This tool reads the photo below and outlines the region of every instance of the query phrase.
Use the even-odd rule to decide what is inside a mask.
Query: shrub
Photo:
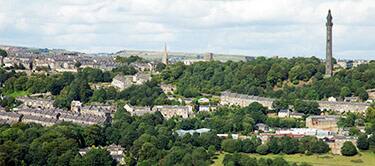
[[[262,155],[264,155],[268,154],[269,149],[268,145],[264,144],[261,145],[260,145],[256,148],[256,152]]]
[[[352,142],[348,141],[346,141],[345,143],[344,141],[343,148],[342,146],[341,151],[342,155],[347,156],[353,156],[357,154],[358,152],[356,148]]]

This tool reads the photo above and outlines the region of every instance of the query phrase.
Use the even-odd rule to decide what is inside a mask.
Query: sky
[[[302,56],[315,56],[321,58],[325,58],[325,39],[326,31],[325,22],[328,9],[332,9],[333,21],[333,56],[338,59],[375,59],[375,0],[369,0],[26,0],[0,0],[0,45],[15,45],[46,48],[60,48],[91,53],[98,52],[115,52],[126,49],[137,50],[162,50],[166,42],[170,51],[195,52],[208,52],[254,56],[283,56],[287,57]]]

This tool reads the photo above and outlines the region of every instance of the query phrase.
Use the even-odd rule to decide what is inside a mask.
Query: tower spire
[[[332,51],[332,29],[333,25],[332,20],[331,10],[328,10],[327,20],[326,25],[327,30],[326,42],[326,69],[325,74],[327,77],[331,77],[333,74]]]
[[[169,58],[167,49],[167,45],[168,44],[164,43],[164,54],[162,60],[162,62],[166,65],[168,65],[169,61],[168,63]]]

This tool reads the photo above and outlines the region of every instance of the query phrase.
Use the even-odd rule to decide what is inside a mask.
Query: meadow
[[[356,156],[350,157],[329,154],[317,155],[310,155],[310,156],[302,154],[287,155],[279,154],[275,155],[275,154],[262,155],[256,154],[248,154],[249,156],[258,158],[262,157],[269,158],[283,157],[286,161],[293,163],[300,163],[304,162],[310,164],[314,166],[374,166],[375,164],[375,153],[373,152],[368,151],[366,152],[362,152]],[[213,164],[211,165],[214,166],[223,166],[222,162],[224,158],[224,153],[221,153],[217,155],[217,159],[215,159]]]

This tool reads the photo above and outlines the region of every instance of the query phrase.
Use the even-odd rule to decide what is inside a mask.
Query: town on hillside
[[[375,158],[375,60],[335,59],[332,49],[332,16],[330,10],[327,16],[326,56],[325,60],[314,57],[263,57],[244,56],[231,59],[231,55],[208,53],[187,53],[169,52],[166,44],[160,51],[120,51],[116,53],[100,54],[89,54],[59,49],[45,49],[0,45],[1,66],[0,71],[0,165],[91,165],[147,165],[319,165],[337,158],[348,161],[350,165],[372,164],[373,159],[365,160],[364,157]],[[293,160],[293,156],[302,160]],[[322,163],[315,163],[323,159]]]

